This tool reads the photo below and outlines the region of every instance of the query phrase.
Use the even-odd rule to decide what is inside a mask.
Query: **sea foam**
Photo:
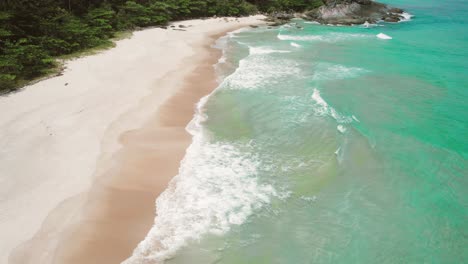
[[[341,133],[345,133],[347,129],[346,128],[346,127],[342,125],[338,125],[337,128],[337,130]]]
[[[389,40],[393,38],[383,33],[380,33],[376,35],[377,37],[377,38],[385,40]]]
[[[250,55],[240,61],[238,67],[234,73],[223,80],[223,87],[229,89],[256,89],[264,87],[268,87],[272,85],[280,82],[289,76],[293,75],[298,76],[301,71],[298,65],[295,61],[271,56],[272,53],[286,53],[291,51],[278,50],[274,50],[266,48],[261,48],[249,47]]]
[[[351,123],[353,119],[352,117],[348,117],[344,115],[341,114],[332,107],[321,97],[320,92],[319,90],[314,88],[314,89],[313,93],[311,97],[315,103],[315,105],[314,110],[316,115],[321,116],[329,116],[336,120],[338,123],[342,124]]]
[[[141,263],[145,260],[162,261],[171,257],[178,250],[190,241],[199,240],[204,235],[209,233],[217,235],[221,235],[229,231],[232,225],[241,225],[256,210],[269,203],[272,196],[277,194],[273,186],[259,183],[256,176],[260,161],[253,155],[245,152],[236,146],[228,143],[210,143],[203,134],[197,132],[193,138],[193,142],[188,149],[179,169],[179,173],[171,182],[168,188],[161,194],[156,203],[157,214],[154,225],[145,239],[138,246],[133,255],[126,263]]]
[[[277,38],[281,40],[300,41],[309,41],[330,42],[336,42],[349,40],[361,38],[366,38],[370,36],[365,34],[337,33],[332,33],[321,35],[291,35],[278,33]]]
[[[250,54],[254,55],[255,54],[263,54],[280,53],[289,53],[292,51],[284,50],[277,50],[266,47],[253,47],[249,46],[249,50]]]
[[[302,47],[302,46],[294,42],[292,42],[289,44],[293,47],[298,48]]]
[[[403,19],[398,22],[407,22],[411,20],[412,20],[413,15],[409,13],[405,12],[401,14],[403,17]]]
[[[231,142],[211,142],[209,133],[202,124],[208,119],[203,110],[206,103],[213,93],[201,99],[197,105],[196,113],[186,129],[192,136],[192,141],[180,166],[178,175],[173,178],[168,187],[156,200],[156,215],[153,226],[143,241],[139,243],[132,256],[122,263],[126,264],[159,263],[172,257],[176,252],[190,242],[199,240],[206,234],[222,235],[230,230],[233,226],[242,224],[257,210],[268,204],[273,197],[283,199],[287,194],[276,191],[272,185],[258,182],[257,174],[262,164],[259,158],[253,153],[251,144],[247,144]],[[227,77],[217,89],[225,87],[228,83]],[[238,77],[240,73],[236,71],[232,74]]]
[[[342,65],[327,63],[318,63],[315,67],[315,71],[313,76],[314,80],[332,80],[352,78],[368,73],[369,71],[365,69],[357,67],[349,67]]]

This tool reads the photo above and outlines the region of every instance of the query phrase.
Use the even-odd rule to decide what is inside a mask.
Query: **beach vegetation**
[[[309,9],[313,9],[320,6],[325,3],[321,0],[254,0],[250,1],[257,6],[260,11],[269,13],[276,12],[284,11],[293,12],[301,12]]]

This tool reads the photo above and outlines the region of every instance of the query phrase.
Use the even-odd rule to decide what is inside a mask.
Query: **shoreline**
[[[19,244],[10,256],[10,263],[114,263],[123,261],[130,256],[133,250],[151,228],[155,215],[155,198],[166,188],[169,181],[175,176],[186,149],[191,144],[191,136],[185,131],[185,127],[194,115],[195,105],[203,96],[209,93],[218,86],[213,66],[222,52],[211,47],[215,40],[228,32],[254,24],[264,23],[261,16],[247,18],[231,19],[228,23],[221,19],[197,20],[182,21],[175,24],[200,24],[186,28],[187,32],[158,29],[148,29],[141,32],[157,31],[164,35],[177,35],[177,39],[156,39],[153,44],[161,43],[165,45],[164,49],[179,57],[172,65],[160,65],[167,70],[147,83],[159,88],[151,88],[148,94],[139,97],[137,106],[122,113],[106,127],[100,142],[100,154],[94,158],[94,168],[86,180],[81,179],[81,186],[71,183],[63,198],[59,197],[54,200],[61,200],[50,209],[40,208],[47,213],[44,221],[35,219],[40,225],[40,230],[35,230],[33,239]],[[51,187],[45,188],[34,197],[39,198],[47,191],[52,194],[66,179],[59,180],[64,175],[57,172],[56,184]],[[66,78],[72,67],[61,76],[49,79],[33,86]],[[83,62],[101,56],[101,54],[76,60]],[[32,86],[16,94],[30,91],[36,94]],[[103,53],[109,54],[119,48],[119,41],[116,47]],[[68,164],[76,166],[84,165],[72,160]],[[116,74],[114,81],[118,85],[120,76]],[[151,68],[145,74],[154,74]],[[64,170],[70,170],[65,161]],[[0,165],[0,171],[9,167]],[[164,59],[160,55],[151,59]],[[48,168],[42,166],[42,172],[46,172]],[[163,38],[154,33],[154,38]],[[176,47],[184,44],[183,50]],[[121,42],[132,42],[133,38]],[[0,125],[9,124],[1,120]],[[94,76],[87,76],[90,80]],[[4,107],[0,102],[0,109]],[[77,177],[84,177],[78,173]],[[14,206],[14,199],[10,204]]]

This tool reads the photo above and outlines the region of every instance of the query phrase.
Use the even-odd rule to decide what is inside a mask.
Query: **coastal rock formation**
[[[369,23],[375,23],[382,20],[388,22],[398,22],[404,19],[403,10],[398,8],[392,8],[384,4],[368,0],[325,0],[324,5],[304,13],[303,17],[304,19],[316,21],[323,24],[341,24],[345,25]]]
[[[296,16],[292,13],[282,12],[277,12],[269,14],[266,20],[268,22],[270,22],[269,26],[279,26],[287,23]]]

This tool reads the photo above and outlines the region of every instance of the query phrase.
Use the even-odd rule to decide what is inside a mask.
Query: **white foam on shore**
[[[217,74],[217,83],[221,83],[225,76],[223,71],[222,70],[222,65],[227,63],[227,59],[226,55],[227,51],[227,45],[230,38],[234,37],[234,35],[230,34],[228,34],[218,39],[212,47],[218,49],[222,51],[222,54],[217,63],[213,65]]]
[[[389,40],[393,38],[383,33],[380,33],[376,35],[377,38],[385,40]]]
[[[256,176],[260,162],[256,156],[242,151],[238,147],[228,143],[210,143],[208,139],[203,132],[203,127],[199,122],[204,120],[203,114],[199,113],[191,122],[187,130],[193,134],[193,141],[188,149],[179,169],[179,173],[171,182],[168,188],[158,198],[156,204],[157,214],[154,225],[143,242],[139,244],[133,255],[126,263],[141,263],[148,260],[158,262],[172,257],[176,252],[190,241],[200,240],[204,234],[222,235],[229,231],[233,225],[240,225],[246,221],[249,216],[266,204],[270,202],[271,197],[277,195],[276,191],[273,186],[259,183]],[[208,99],[200,100],[199,108]]]
[[[320,92],[319,90],[314,88],[314,89],[313,93],[311,97],[315,103],[314,111],[317,116],[329,116],[336,120],[338,123],[342,124],[351,123],[353,119],[344,115],[341,114],[332,107],[321,97]]]
[[[241,28],[236,30],[235,30],[227,33],[225,37],[228,38],[233,38],[237,36],[237,34],[248,30],[250,29],[246,28]]]
[[[248,144],[224,142],[211,142],[208,131],[204,128],[203,123],[208,119],[203,109],[206,103],[215,90],[209,95],[202,98],[197,105],[196,113],[186,129],[192,136],[192,143],[187,150],[184,158],[181,162],[178,175],[172,179],[168,187],[158,198],[156,202],[156,214],[155,223],[146,237],[137,247],[132,256],[123,263],[128,264],[159,263],[171,258],[180,249],[192,241],[200,240],[206,234],[222,235],[229,231],[233,226],[243,224],[253,213],[269,203],[272,197],[283,199],[289,195],[276,191],[272,185],[260,183],[257,176],[261,163],[260,159],[249,151],[252,147]],[[237,69],[232,75],[227,77],[217,89],[229,85],[229,77],[241,74]]]

